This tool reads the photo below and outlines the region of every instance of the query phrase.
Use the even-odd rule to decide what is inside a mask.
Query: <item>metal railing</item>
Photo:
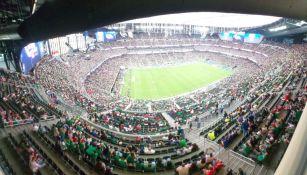
[[[143,135],[139,134],[130,134],[117,131],[113,130],[97,124],[87,119],[86,116],[82,116],[81,119],[85,121],[89,124],[97,128],[102,129],[106,131],[110,132],[116,135],[117,137],[122,138],[133,140],[134,140],[138,137],[142,137],[141,138],[145,137],[149,137],[153,140],[160,140],[164,137],[169,135],[170,134],[176,134],[177,131],[168,132],[164,133],[146,134]]]
[[[210,140],[206,138],[204,138],[204,147],[205,151],[212,150],[214,151],[216,157],[218,157],[218,156],[221,152],[225,150],[225,149],[215,142]]]
[[[232,156],[236,161],[238,161],[242,162],[242,165],[243,163],[245,168],[246,166],[246,164],[251,167],[248,169],[251,169],[249,173],[246,174],[250,174],[253,175],[255,170],[256,164],[256,162],[250,158],[244,156],[232,150],[229,150],[228,153],[228,162]],[[235,167],[231,167],[234,169],[238,168],[237,167],[236,165]]]
[[[228,166],[234,171],[238,170],[238,168],[242,168],[244,167],[245,170],[249,170],[244,172],[249,175],[254,175],[256,166],[256,162],[250,158],[244,156],[232,150],[223,148],[223,147],[215,142],[210,140],[206,138],[204,138],[204,149],[207,153],[208,150],[212,150],[214,153],[215,157],[216,157],[224,162],[226,166]],[[235,162],[233,165],[229,163],[232,161],[230,160],[235,160]]]

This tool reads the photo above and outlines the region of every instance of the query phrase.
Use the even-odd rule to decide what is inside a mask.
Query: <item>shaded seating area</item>
[[[7,158],[4,155],[1,149],[0,150],[0,173],[12,175],[16,175],[16,174],[8,162]]]

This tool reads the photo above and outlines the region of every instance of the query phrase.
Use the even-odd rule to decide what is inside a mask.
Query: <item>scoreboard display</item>
[[[229,41],[250,43],[259,43],[263,40],[264,36],[260,34],[254,33],[236,32],[223,32],[219,34],[219,38],[222,40]]]
[[[117,37],[117,32],[113,31],[97,31],[95,35],[96,35],[96,38],[97,42],[106,42],[115,41]]]
[[[21,52],[20,57],[22,68],[22,70],[24,74],[28,74],[42,57],[45,55],[44,45],[43,42],[38,42],[36,43],[31,43],[24,47]]]

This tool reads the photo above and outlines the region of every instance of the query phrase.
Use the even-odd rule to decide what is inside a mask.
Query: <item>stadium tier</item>
[[[60,90],[61,96],[66,100],[72,102],[77,100],[77,103],[82,103],[83,97],[76,97],[76,92],[86,96],[100,108],[104,110],[118,108],[125,111],[160,112],[169,110],[174,107],[182,108],[205,101],[206,93],[202,90],[207,90],[218,91],[223,94],[228,95],[228,99],[219,103],[227,105],[228,101],[234,96],[245,96],[247,92],[253,88],[260,82],[264,80],[264,74],[268,71],[274,70],[276,65],[282,62],[277,58],[284,57],[283,64],[291,62],[291,54],[283,48],[266,44],[258,45],[241,44],[240,49],[238,45],[234,45],[230,42],[223,42],[219,40],[213,41],[206,41],[194,39],[186,39],[186,45],[182,39],[166,40],[161,39],[153,43],[151,39],[143,39],[140,45],[133,45],[133,41],[139,39],[133,39],[129,40],[113,42],[111,47],[107,44],[103,45],[97,50],[90,55],[91,59],[89,60],[84,59],[85,55],[80,53],[50,60],[46,58],[36,67],[36,77],[40,83],[48,89],[56,91]],[[190,99],[190,104],[182,104],[181,96],[185,96],[185,99]],[[211,97],[206,103],[214,103],[219,100]],[[139,49],[145,47],[146,53],[139,52]],[[206,72],[197,72],[206,71],[214,72],[214,77]],[[182,75],[173,77],[181,71]],[[128,47],[122,47],[125,41]],[[160,48],[165,44],[165,49]],[[134,103],[140,99],[140,103]],[[84,63],[89,66],[83,67]],[[256,79],[252,82],[249,80]],[[194,63],[194,67],[190,66]],[[201,67],[203,65],[208,67]]]
[[[180,175],[217,174],[268,174],[274,172],[289,144],[295,131],[306,103],[307,74],[306,54],[307,44],[289,45],[265,41],[259,44],[224,41],[217,39],[204,39],[188,36],[174,36],[166,38],[162,36],[140,34],[128,39],[120,39],[110,42],[96,43],[96,48],[86,52],[79,51],[57,56],[44,56],[35,67],[33,75],[25,75],[0,69],[0,105],[1,125],[7,137],[1,141],[0,150],[0,167],[11,174],[26,166],[24,173],[38,172],[42,174],[80,174],[176,174]],[[17,163],[13,163],[5,157],[18,157]]]

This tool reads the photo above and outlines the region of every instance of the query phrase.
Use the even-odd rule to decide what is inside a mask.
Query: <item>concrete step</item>
[[[51,151],[49,147],[48,148],[46,144],[41,141],[40,140],[38,137],[33,134],[34,133],[29,132],[29,134],[33,140],[43,151],[52,161],[56,163],[56,164],[65,174],[70,175],[76,174],[74,170],[70,167],[66,165],[64,161],[59,155],[54,152]]]
[[[231,142],[233,143],[229,144],[228,149],[234,150],[234,149],[240,142],[243,138],[245,136],[241,133]]]
[[[3,153],[9,164],[13,170],[16,174],[17,175],[31,174],[31,170],[30,170],[29,166],[25,165],[21,160],[17,152],[11,148],[10,144],[7,142],[6,138],[2,138],[0,141],[0,147]]]
[[[223,133],[219,135],[215,140],[216,142],[224,136],[231,130],[236,127],[237,124],[235,124],[231,125],[228,129],[227,127],[226,131],[222,132]]]

